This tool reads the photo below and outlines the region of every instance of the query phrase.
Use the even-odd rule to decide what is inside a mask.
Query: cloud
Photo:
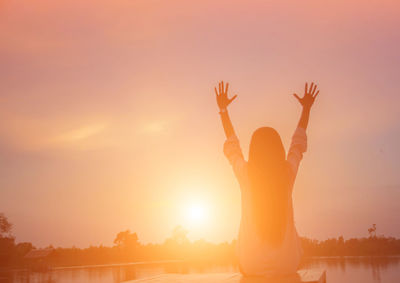
[[[93,137],[102,132],[106,129],[108,125],[105,123],[97,123],[99,124],[84,125],[70,131],[68,131],[49,139],[50,144],[61,145],[73,145],[81,142]]]
[[[147,133],[150,134],[154,134],[159,133],[165,131],[168,125],[168,122],[165,120],[157,120],[153,121],[147,122],[141,127],[141,132]]]

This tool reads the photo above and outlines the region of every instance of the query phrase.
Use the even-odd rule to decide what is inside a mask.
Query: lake
[[[72,282],[83,283],[117,283],[159,274],[164,273],[198,273],[221,272],[233,272],[237,271],[237,267],[231,266],[206,265],[204,264],[195,266],[187,263],[154,263],[152,264],[135,264],[120,266],[84,267],[85,268],[64,269],[47,272],[36,272],[16,271],[10,275],[10,280],[5,282],[18,283],[68,283]],[[370,283],[391,283],[400,281],[400,257],[346,257],[344,258],[334,257],[307,258],[302,264],[301,268],[319,268],[327,270],[327,283],[353,283],[357,282]]]

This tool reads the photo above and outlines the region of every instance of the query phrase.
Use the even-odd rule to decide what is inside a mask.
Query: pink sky
[[[304,158],[295,187],[294,200],[296,223],[300,234],[314,238],[366,236],[369,225],[376,222],[379,234],[400,237],[400,210],[398,203],[400,197],[399,162],[400,126],[398,121],[400,100],[399,68],[400,64],[400,5],[396,1],[164,1],[2,1],[0,5],[0,151],[0,212],[4,212],[13,224],[17,241],[30,241],[39,246],[84,246],[101,244],[110,245],[117,232],[127,229],[137,232],[142,242],[159,242],[164,240],[178,224],[186,225],[185,204],[199,200],[208,208],[209,221],[189,227],[191,239],[203,238],[216,242],[235,239],[240,217],[240,200],[239,187],[222,152],[224,138],[213,91],[214,85],[221,79],[231,82],[231,90],[239,96],[231,107],[232,118],[246,156],[251,133],[259,126],[272,125],[280,132],[287,148],[301,110],[291,94],[302,90],[305,80],[318,82],[321,92],[312,114],[309,129],[309,149]]]

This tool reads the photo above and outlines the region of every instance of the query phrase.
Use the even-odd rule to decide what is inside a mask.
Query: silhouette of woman
[[[287,156],[280,137],[275,129],[267,127],[258,128],[253,134],[250,142],[248,163],[244,158],[227,110],[228,106],[238,95],[228,98],[229,83],[224,88],[224,82],[219,82],[219,90],[215,89],[217,102],[223,126],[227,139],[224,144],[224,153],[232,166],[241,188],[241,197],[242,213],[239,232],[238,245],[239,266],[242,273],[246,275],[276,276],[291,274],[297,270],[302,253],[300,242],[294,223],[292,201],[292,191],[299,164],[307,147],[306,129],[308,124],[310,110],[319,92],[313,82],[308,89],[306,82],[304,95],[301,99],[297,94],[293,94],[302,106],[303,110],[289,150]]]

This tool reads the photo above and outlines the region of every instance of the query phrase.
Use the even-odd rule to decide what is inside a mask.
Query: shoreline
[[[132,266],[155,265],[159,264],[182,263],[190,263],[190,261],[184,260],[161,260],[159,261],[145,261],[122,263],[96,264],[90,265],[81,265],[61,266],[51,267],[48,271],[57,271],[70,270],[83,269],[104,268],[121,267]],[[328,259],[326,260],[333,259],[368,259],[372,258],[376,259],[381,258],[394,259],[399,258],[400,260],[400,255],[378,255],[374,256],[374,255],[367,256],[363,255],[364,256],[307,256],[302,260],[321,260]],[[30,271],[25,268],[15,268],[17,269],[10,268],[9,271],[13,272],[17,272]]]

